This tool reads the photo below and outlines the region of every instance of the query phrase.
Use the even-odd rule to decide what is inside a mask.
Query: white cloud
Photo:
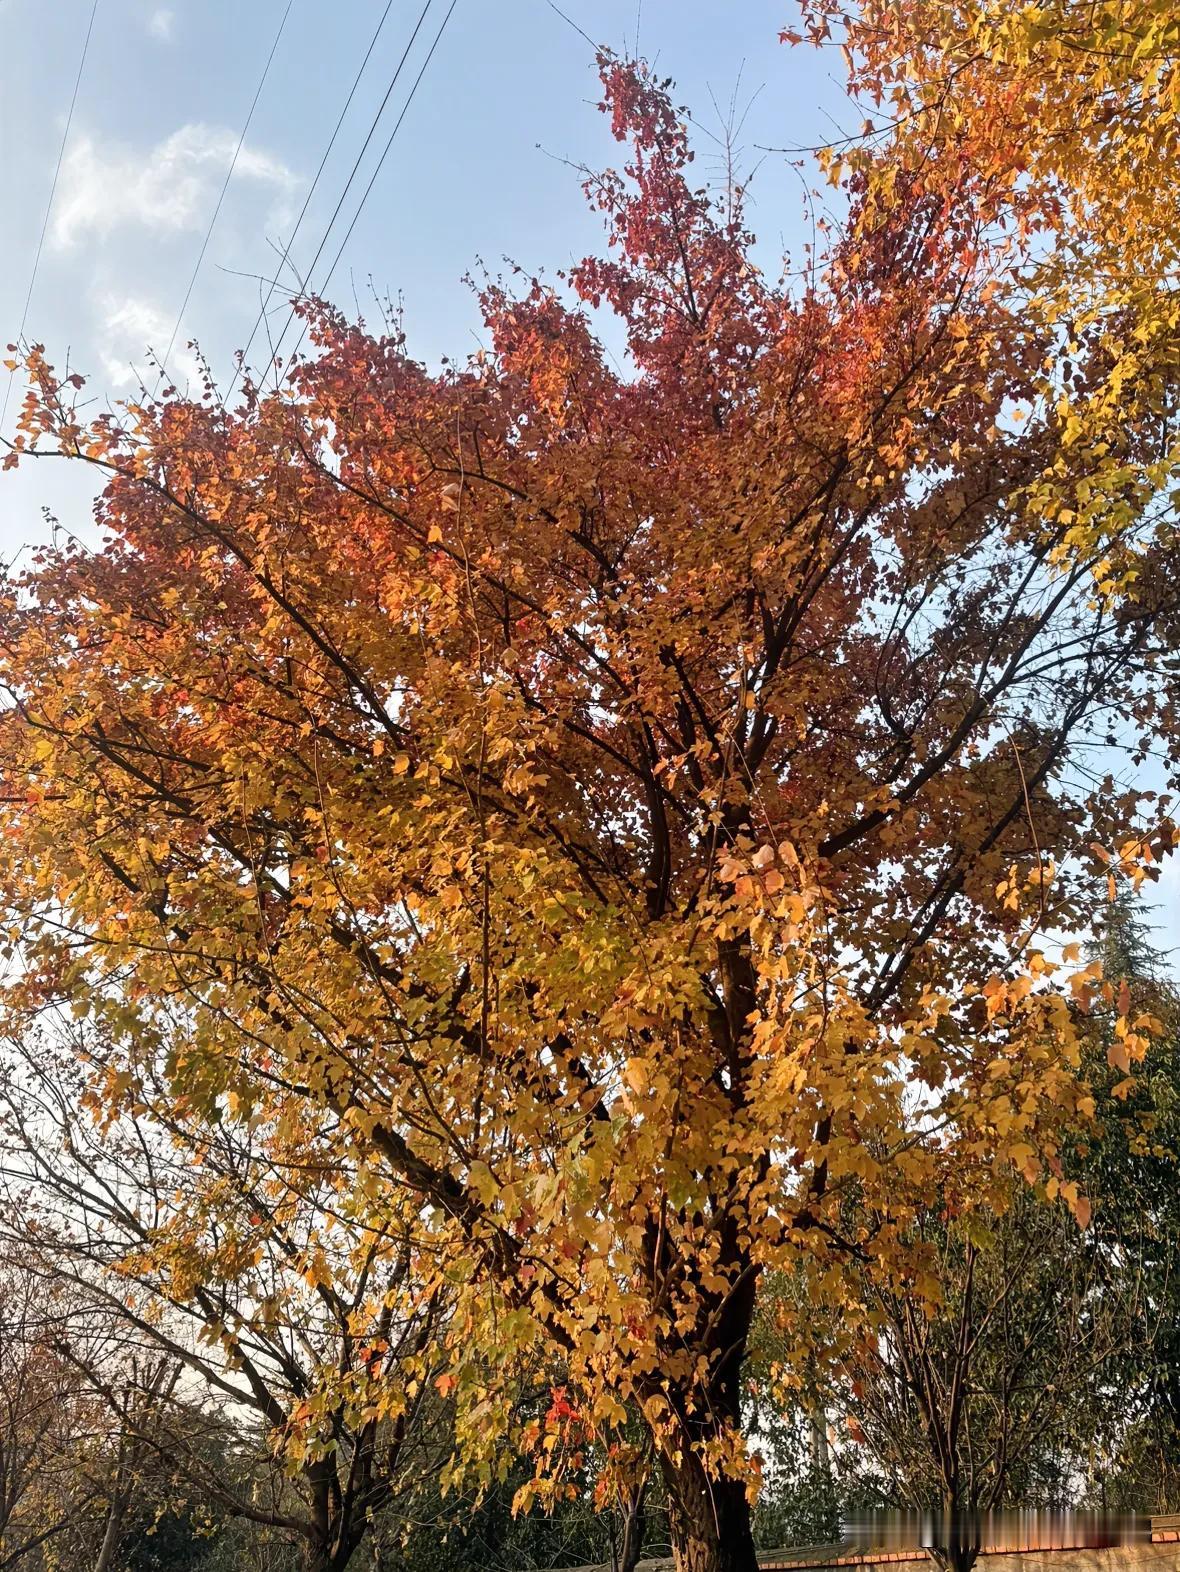
[[[161,6],[152,10],[147,21],[147,27],[150,34],[161,41],[168,41],[172,38],[175,19],[175,14],[170,8]]]
[[[99,359],[111,391],[120,392],[137,387],[142,378],[151,389],[157,378],[147,353],[150,348],[158,358],[166,352],[175,322],[162,308],[145,299],[107,294],[99,300],[101,318],[96,334]],[[187,382],[195,386],[200,374],[195,356],[186,346],[183,327],[170,354],[167,370],[171,381],[183,390]]]
[[[119,143],[102,144],[90,135],[76,136],[61,168],[51,236],[56,246],[64,249],[91,233],[104,237],[120,226],[135,225],[163,234],[203,229],[209,220],[237,142],[236,133],[196,123],[183,126],[144,154]],[[282,207],[300,181],[283,162],[246,144],[238,155],[233,179],[271,188]],[[266,222],[282,223],[282,213],[271,212]]]

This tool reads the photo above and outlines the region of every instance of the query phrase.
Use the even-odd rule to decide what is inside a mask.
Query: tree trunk
[[[646,1479],[636,1492],[626,1500],[622,1514],[623,1524],[623,1534],[617,1558],[617,1572],[634,1572],[642,1553],[645,1527],[644,1509],[647,1491]]]
[[[351,1492],[346,1493],[341,1484],[336,1453],[308,1460],[302,1472],[310,1490],[311,1519],[303,1556],[303,1572],[344,1572],[367,1532],[369,1518],[362,1512],[358,1512]]]
[[[679,1459],[661,1458],[661,1470],[668,1498],[670,1529],[676,1572],[757,1572],[758,1565],[753,1539],[750,1510],[744,1483],[730,1479],[709,1479],[699,1459],[694,1456]]]
[[[304,1572],[345,1572],[364,1537],[364,1530],[339,1537],[328,1543],[317,1540],[309,1541],[304,1548],[302,1566]]]
[[[973,1572],[980,1551],[974,1546],[957,1542],[953,1540],[945,1546],[931,1547],[928,1553],[929,1558],[941,1572]]]
[[[953,1572],[972,1572],[979,1555],[978,1535],[973,1536],[966,1532],[960,1530],[953,1532],[949,1549],[949,1564]]]
[[[813,1469],[826,1480],[830,1479],[830,1456],[827,1429],[827,1416],[823,1408],[818,1408],[810,1415],[811,1443],[811,1456]]]
[[[103,1538],[93,1572],[109,1572],[113,1566],[122,1535],[123,1522],[128,1501],[120,1490],[115,1495],[110,1504]]]
[[[963,1507],[960,1497],[957,1477],[944,1489],[941,1525],[938,1537],[940,1541],[933,1549],[933,1559],[947,1572],[972,1572],[980,1553],[982,1542],[981,1522],[977,1506]]]

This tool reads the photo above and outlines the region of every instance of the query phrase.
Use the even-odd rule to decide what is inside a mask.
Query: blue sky
[[[777,42],[795,0],[564,0],[565,21],[546,0],[460,0],[353,231],[328,291],[345,308],[372,312],[373,291],[402,297],[411,351],[430,362],[474,349],[479,317],[464,276],[480,257],[494,271],[507,255],[530,270],[554,271],[598,246],[602,231],[569,164],[602,167],[619,159],[598,100],[590,37],[620,49],[636,45],[670,77],[698,120],[702,175],[717,174],[713,141],[733,99],[744,116],[741,172],[756,169],[753,216],[768,269],[805,238],[803,187],[788,160],[759,148],[820,142],[849,110],[826,57]],[[149,346],[161,355],[171,338],[210,218],[286,6],[285,0],[99,0],[26,325],[26,337],[46,344],[51,362],[83,371],[100,401],[134,390]],[[382,12],[385,0],[294,0],[168,362],[181,386],[195,369],[185,341],[195,337],[223,384],[259,313],[259,275],[272,277]],[[93,0],[0,0],[0,159],[6,174],[0,265],[0,343],[16,338]],[[424,1],[395,0],[293,247],[291,261],[305,276]],[[0,475],[0,553],[7,557],[45,535],[44,508],[86,535],[93,479],[72,466],[43,464]],[[318,289],[450,0],[434,1],[311,282]],[[4,434],[11,434],[19,383],[10,398]]]
[[[329,291],[345,307],[371,305],[371,287],[404,297],[411,348],[427,360],[472,349],[477,319],[463,276],[479,256],[494,270],[507,255],[530,269],[557,269],[596,246],[601,231],[567,162],[601,165],[618,159],[596,101],[592,51],[573,26],[618,48],[635,42],[671,76],[700,121],[702,172],[711,174],[709,130],[719,129],[732,94],[748,113],[741,137],[743,172],[760,161],[759,146],[815,142],[829,132],[842,98],[823,57],[776,42],[794,0],[750,0],[733,6],[680,0],[567,0],[565,22],[545,0],[460,0],[344,254]],[[93,378],[95,389],[116,397],[132,388],[148,344],[165,349],[227,167],[285,6],[285,0],[101,0],[25,331]],[[182,380],[192,364],[181,345],[195,335],[222,377],[232,372],[231,352],[247,340],[259,305],[255,275],[273,273],[385,0],[295,0],[179,332],[170,370]],[[7,181],[0,275],[0,320],[8,340],[17,329],[92,0],[0,0],[3,77],[0,136]],[[396,0],[291,255],[306,271],[422,2]],[[765,157],[755,179],[756,215],[766,265],[802,238],[802,188],[785,158]],[[435,0],[320,265],[331,258],[448,2]],[[41,528],[25,509],[32,494],[20,478],[0,492],[0,540],[6,548]]]
[[[810,145],[858,124],[836,80],[839,59],[778,44],[778,29],[793,18],[793,0],[562,0],[566,21],[544,0],[457,0],[456,9],[343,254],[328,293],[344,307],[372,314],[372,289],[403,298],[410,350],[428,361],[475,348],[478,314],[463,275],[481,258],[494,272],[507,256],[532,270],[555,271],[597,247],[602,232],[569,163],[603,167],[620,156],[599,113],[592,50],[576,29],[619,49],[635,44],[670,77],[697,120],[701,177],[719,174],[709,133],[718,133],[732,99],[743,119],[739,172],[754,169],[752,219],[764,268],[806,239],[803,186],[788,161],[761,148]],[[150,346],[162,353],[171,336],[209,220],[287,0],[100,0],[25,329],[60,367],[68,358],[104,400],[130,392]],[[184,342],[195,336],[223,383],[258,314],[258,275],[272,276],[384,5],[384,0],[294,0],[170,357],[170,371],[182,383],[193,367]],[[6,179],[0,265],[0,324],[5,342],[16,336],[93,0],[0,0],[0,153]],[[396,0],[290,255],[306,272],[423,1]],[[0,476],[0,553],[7,557],[45,535],[44,507],[84,534],[93,487],[73,466],[45,464]],[[435,0],[323,256],[331,259],[450,0]],[[1172,866],[1155,917],[1164,930],[1180,928],[1180,877]],[[17,385],[5,425],[11,432]]]

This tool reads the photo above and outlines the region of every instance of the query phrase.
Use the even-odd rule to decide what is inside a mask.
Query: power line
[[[279,263],[279,273],[286,264],[326,165],[354,98],[361,79],[393,5],[393,0],[388,0],[374,31],[317,169]],[[278,284],[276,279],[271,281],[257,318],[253,325],[239,364],[225,396],[226,402],[232,394],[234,387],[246,364],[249,353]]]
[[[262,92],[294,1],[288,0],[282,16],[251,103],[213,212],[203,240],[166,350],[161,360],[155,387],[165,373],[168,361],[188,305],[215,225],[221,209],[258,102]]]
[[[450,4],[411,88],[404,105],[392,130],[333,261],[321,285],[321,290],[326,290],[381,170],[383,165],[416,94],[417,90],[436,51],[459,0],[450,0]],[[306,321],[291,354],[292,359],[298,351],[308,330],[308,325]]]
[[[411,88],[408,96],[389,137],[330,268],[321,285],[322,290],[327,288],[379,174],[426,71],[429,66],[459,0],[450,0],[450,5]]]
[[[412,31],[374,118],[317,248],[307,274],[309,281],[321,256],[362,161],[399,79],[415,41],[430,10],[433,0],[425,0]],[[273,358],[277,359],[279,350],[295,316],[295,309],[293,305],[274,346]]]
[[[30,306],[64,155],[70,132],[80,86],[86,62],[99,0],[93,0],[88,26],[84,40],[66,121],[54,171],[48,200],[38,240],[23,309],[17,341],[23,341]],[[6,417],[14,373],[10,371],[0,417],[0,430]]]

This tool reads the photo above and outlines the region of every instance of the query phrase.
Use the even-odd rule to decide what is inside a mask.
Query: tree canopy
[[[556,1499],[592,1443],[616,1457],[637,1414],[658,1460],[681,1572],[751,1572],[758,1460],[742,1429],[742,1371],[761,1277],[800,1271],[825,1305],[856,1304],[845,1264],[933,1293],[910,1244],[931,1195],[963,1214],[1021,1178],[1088,1219],[1089,1199],[1061,1159],[1061,1121],[1094,1112],[1081,1072],[1085,1009],[1105,986],[1116,1016],[1109,1053],[1126,1074],[1146,1050],[1154,1020],[1051,934],[1086,931],[1117,869],[1137,879],[1175,842],[1165,803],[1090,764],[1116,729],[1142,747],[1175,745],[1178,613],[1174,372],[1162,356],[1112,353],[1102,312],[1062,330],[1052,311],[1028,309],[1030,272],[1058,242],[1023,222],[1023,188],[952,143],[868,145],[843,176],[850,214],[810,269],[772,281],[754,265],[743,191],[696,186],[686,120],[647,68],[602,55],[603,101],[626,164],[586,181],[609,245],[552,285],[524,276],[481,289],[486,347],[437,371],[320,301],[301,302],[314,350],[283,379],[247,378],[238,404],[170,389],[96,416],[36,347],[13,463],[58,455],[102,471],[98,550],[59,534],[0,594],[1,906],[16,964],[3,994],[11,1034],[55,1007],[89,1022],[93,1094],[107,1119],[134,1115],[164,1085],[179,1126],[235,1128],[276,1174],[314,1172],[339,1228],[306,1270],[317,1293],[366,1265],[358,1320],[404,1323],[446,1302],[438,1391],[457,1407],[454,1479],[494,1477],[502,1436],[536,1460],[519,1502]],[[425,1371],[346,1371],[350,1403],[388,1416]],[[544,1416],[520,1416],[512,1400],[522,1368],[562,1372]],[[222,1237],[224,1252],[273,1248],[278,1224],[260,1210]],[[614,312],[626,335],[628,366],[614,366],[592,331],[595,309]],[[811,1357],[812,1328],[799,1316],[795,1353]],[[1119,419],[1094,434],[1117,385]]]

